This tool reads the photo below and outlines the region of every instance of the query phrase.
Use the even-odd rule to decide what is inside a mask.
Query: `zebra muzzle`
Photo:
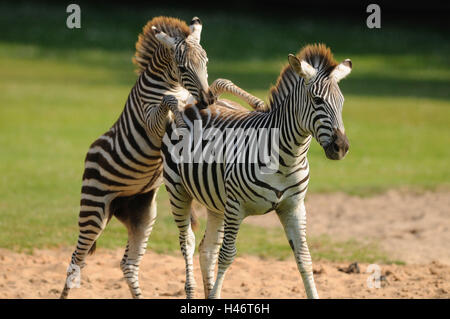
[[[347,137],[341,130],[337,129],[335,129],[330,143],[327,144],[324,148],[327,158],[334,160],[339,160],[343,159],[348,152],[349,148],[349,142]]]

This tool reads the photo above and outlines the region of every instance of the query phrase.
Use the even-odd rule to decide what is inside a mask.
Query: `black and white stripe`
[[[114,125],[91,145],[86,157],[80,206],[78,242],[70,263],[65,286],[60,297],[65,299],[70,291],[70,280],[80,280],[79,272],[74,277],[74,269],[84,268],[86,255],[95,251],[95,243],[112,216],[116,216],[128,229],[128,244],[120,265],[134,298],[142,297],[138,277],[140,261],[145,253],[147,242],[156,218],[156,193],[162,181],[161,140],[170,117],[169,110],[176,115],[174,119],[179,126],[183,124],[177,108],[178,102],[183,103],[196,100],[205,105],[212,101],[213,96],[209,91],[207,79],[207,56],[200,44],[201,22],[196,16],[189,27],[179,19],[159,17],[147,23],[136,45],[136,55],[134,61],[138,67],[139,77],[129,95],[122,113]],[[230,83],[229,87],[250,98],[249,94]]]
[[[289,57],[290,65],[284,69],[271,93],[270,103],[261,111],[249,112],[215,104],[203,109],[193,105],[186,106],[182,114],[188,134],[179,139],[176,133],[180,133],[175,124],[170,125],[163,139],[164,181],[169,194],[173,214],[180,231],[180,243],[183,254],[193,254],[195,238],[190,226],[191,203],[194,198],[208,208],[207,230],[200,245],[200,259],[206,297],[219,298],[225,273],[237,253],[235,244],[240,224],[246,216],[262,214],[275,210],[280,218],[293,251],[309,298],[318,298],[313,278],[311,259],[306,241],[306,213],[304,201],[309,179],[308,150],[313,136],[322,146],[329,159],[341,159],[348,152],[348,142],[344,132],[342,117],[343,98],[337,82],[351,71],[351,62],[347,60],[340,64],[335,63],[328,48],[322,45],[306,46],[298,55]],[[184,160],[180,162],[172,156],[182,143],[190,150],[194,150],[201,144],[204,150],[212,143],[209,134],[214,128],[217,136],[226,136],[229,129],[251,129],[255,132],[262,128],[279,130],[279,165],[277,170],[270,174],[264,173],[260,164],[249,161],[256,142],[252,135],[238,152],[248,160],[239,164],[234,158],[225,156],[214,162]],[[192,255],[186,260],[186,286],[188,294],[193,294],[195,283],[193,276]],[[196,121],[200,121],[203,129],[200,143],[194,138]],[[217,278],[214,283],[214,267],[218,257],[219,263]],[[233,143],[228,138],[226,147]]]
[[[73,254],[69,270],[84,267],[87,254],[95,250],[95,242],[114,214],[128,228],[128,244],[120,265],[128,284],[133,297],[139,298],[141,294],[138,278],[139,263],[145,252],[148,238],[156,218],[156,207],[155,196],[162,179],[161,139],[165,131],[166,124],[169,119],[170,99],[161,100],[167,93],[184,102],[193,97],[201,101],[209,97],[206,66],[207,60],[206,54],[199,42],[198,18],[190,29],[182,22],[176,19],[159,17],[149,22],[140,36],[137,46],[136,60],[140,70],[140,75],[129,95],[122,113],[114,125],[91,145],[85,159],[85,168],[82,185],[79,219],[79,235],[76,249]],[[70,284],[67,280],[60,298],[66,298],[70,288]],[[74,271],[68,271],[68,281],[72,275]]]

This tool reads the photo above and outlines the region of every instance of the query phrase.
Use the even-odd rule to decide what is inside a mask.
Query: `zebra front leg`
[[[287,238],[292,249],[303,281],[306,292],[308,298],[312,298],[316,299],[319,298],[315,285],[313,275],[312,262],[306,239],[306,211],[303,198],[302,200],[297,201],[293,208],[284,210],[282,208],[277,209],[277,213],[286,233]]]
[[[175,96],[171,95],[165,95],[161,100],[160,104],[147,104],[144,110],[145,116],[145,120],[149,136],[153,136],[157,138],[162,139],[166,131],[167,116],[171,110],[174,115],[175,123],[178,128],[183,128],[186,126],[182,116],[182,112],[179,108],[179,102]]]
[[[225,209],[224,232],[223,242],[219,252],[219,261],[217,277],[214,285],[208,297],[211,299],[218,299],[221,295],[221,291],[226,271],[233,262],[236,255],[236,240],[240,225],[245,215],[240,210],[240,204],[236,201],[232,201],[228,199]]]
[[[253,108],[258,111],[265,110],[267,108],[264,101],[254,96],[242,89],[236,85],[232,81],[225,79],[216,79],[209,88],[215,98],[224,93],[229,93],[238,97],[242,99],[246,102]]]
[[[204,236],[199,246],[200,262],[203,280],[205,298],[207,298],[214,285],[215,269],[219,250],[223,240],[224,224],[224,217],[208,210],[206,228]]]
[[[182,128],[186,127],[182,114],[182,105],[179,104],[181,104],[175,96],[171,95],[165,95],[162,100],[161,103],[162,108],[166,108],[171,111],[174,115],[175,121],[177,128]]]
[[[120,220],[127,226],[128,232],[128,241],[125,253],[120,264],[122,270],[130,290],[132,297],[137,299],[142,298],[142,294],[139,283],[139,265],[146,251],[148,238],[151,233],[157,214],[157,207],[155,197],[156,197],[157,189],[145,194],[137,195],[129,206],[133,206],[134,210],[127,213],[127,220]]]

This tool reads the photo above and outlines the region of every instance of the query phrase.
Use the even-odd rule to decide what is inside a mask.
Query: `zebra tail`
[[[88,252],[88,255],[93,255],[95,253],[96,249],[96,241],[94,241],[93,245],[91,247]]]

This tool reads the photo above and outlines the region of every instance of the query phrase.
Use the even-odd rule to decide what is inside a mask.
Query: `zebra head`
[[[206,105],[213,104],[213,97],[209,90],[207,67],[208,58],[206,53],[200,44],[200,38],[202,27],[201,21],[198,17],[194,17],[191,22],[189,27],[191,32],[186,38],[175,38],[170,36],[154,27],[153,28],[156,38],[170,49],[173,54],[174,67],[179,83],[193,95],[196,100]]]
[[[352,66],[351,60],[347,59],[339,64],[335,63],[329,50],[326,46],[319,45],[316,54],[304,55],[305,60],[294,55],[289,55],[289,62],[294,71],[304,80],[300,83],[301,89],[304,93],[301,101],[305,107],[301,121],[303,129],[314,137],[324,149],[327,158],[334,160],[339,160],[345,157],[349,149],[349,142],[345,132],[342,116],[344,97],[337,83],[351,72]],[[330,56],[320,56],[321,54]]]

